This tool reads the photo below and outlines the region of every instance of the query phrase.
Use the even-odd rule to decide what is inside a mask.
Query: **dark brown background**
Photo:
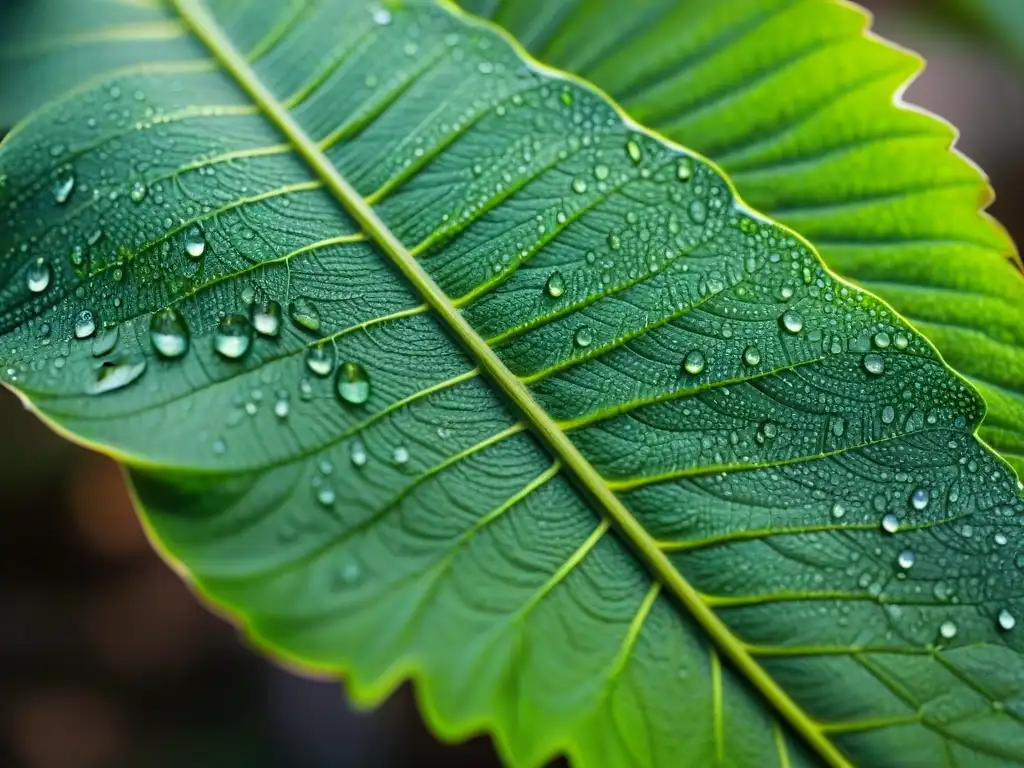
[[[118,469],[109,461],[62,442],[23,411],[13,395],[0,390],[0,768],[328,768],[422,765],[485,766],[496,763],[489,741],[481,739],[455,747],[439,746],[423,727],[406,688],[374,714],[349,710],[337,686],[297,678],[253,654],[230,626],[206,612],[148,547],[127,499]],[[907,99],[944,115],[963,130],[962,149],[989,172],[1000,198],[992,210],[1019,239],[1024,233],[1024,67],[999,53],[998,47],[938,22],[933,0],[871,0],[879,32],[928,56],[927,73],[910,89]]]

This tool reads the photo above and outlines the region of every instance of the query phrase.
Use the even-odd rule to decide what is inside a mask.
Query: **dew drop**
[[[677,166],[677,178],[681,181],[687,181],[691,178],[692,172],[690,161],[684,158],[680,160]]]
[[[282,309],[280,304],[273,300],[259,301],[253,300],[250,305],[250,320],[253,327],[259,335],[269,337],[277,337],[280,332]]]
[[[309,348],[307,352],[305,360],[307,368],[315,375],[322,378],[326,378],[333,373],[336,363],[336,355],[333,343],[329,342],[323,342]]]
[[[214,347],[217,353],[228,360],[236,360],[242,357],[249,350],[253,336],[253,329],[248,319],[241,315],[228,315],[220,321],[218,328],[214,336]]]
[[[581,348],[585,348],[591,345],[593,341],[593,336],[589,327],[585,326],[581,326],[575,331],[574,340],[575,345]]]
[[[320,331],[321,325],[321,320],[319,311],[315,304],[308,298],[303,296],[298,296],[290,303],[289,310],[290,315],[294,323],[301,328],[307,331],[315,333]]]
[[[390,11],[383,7],[378,7],[372,10],[372,19],[374,23],[380,26],[386,26],[392,23],[392,15]]]
[[[895,417],[895,409],[891,406],[887,406],[883,408],[881,418],[884,424],[890,424],[894,421]]]
[[[56,203],[62,205],[68,201],[74,189],[75,183],[75,177],[72,175],[66,178],[61,180],[56,183],[53,189],[54,198]]]
[[[893,342],[895,347],[899,350],[905,350],[909,345],[909,340],[907,336],[902,333],[897,333],[894,338]]]
[[[352,443],[350,450],[350,459],[352,464],[357,467],[361,467],[365,466],[368,460],[368,455],[364,444],[361,441],[357,440]]]
[[[915,510],[923,510],[928,506],[930,498],[930,494],[928,490],[924,489],[916,489],[911,496],[911,504]]]
[[[169,359],[181,358],[188,351],[190,340],[190,333],[184,317],[174,308],[167,308],[156,312],[152,315],[150,325],[150,340],[155,350],[162,356]]]
[[[833,506],[831,512],[832,516],[836,519],[841,519],[845,515],[846,511],[845,507],[841,502],[836,502]]]
[[[688,374],[695,375],[700,374],[705,369],[706,363],[704,355],[699,350],[693,350],[687,354],[683,362],[683,368]]]
[[[761,354],[759,348],[755,345],[750,345],[743,351],[743,360],[746,365],[752,367],[759,365],[761,361]]]
[[[952,620],[947,620],[940,625],[939,632],[942,638],[947,639],[953,639],[956,635],[958,630],[956,625]]]
[[[783,328],[789,333],[796,334],[800,332],[804,327],[804,321],[801,315],[796,310],[788,310],[780,317],[780,322]]]
[[[702,224],[706,221],[707,215],[707,207],[703,200],[695,199],[689,205],[688,211],[690,219],[696,224]]]
[[[407,448],[402,445],[394,447],[393,454],[393,459],[397,465],[404,465],[410,460],[410,454]]]
[[[578,194],[584,194],[587,190],[588,186],[586,181],[580,178],[576,178],[572,183],[572,187],[574,191]]]
[[[93,375],[86,385],[86,394],[97,395],[123,388],[135,381],[143,374],[146,368],[146,358],[140,354],[122,356],[100,362],[93,368]]]
[[[130,192],[130,198],[132,202],[138,204],[144,201],[148,191],[146,185],[140,181],[136,181],[133,185]]]
[[[1016,618],[1011,612],[1006,609],[1002,609],[999,613],[997,619],[999,627],[1003,630],[1008,631],[1012,630],[1016,624]]]
[[[77,339],[86,339],[92,336],[96,330],[96,320],[94,314],[91,310],[85,309],[80,312],[76,317],[74,325],[74,334]]]
[[[336,499],[335,491],[329,486],[326,485],[321,487],[317,493],[317,499],[320,504],[324,506],[329,506],[333,505]]]
[[[94,357],[101,357],[108,354],[114,349],[118,342],[119,338],[119,325],[105,325],[97,336],[93,340],[91,350]]]
[[[595,177],[600,181],[606,180],[608,178],[610,171],[607,165],[601,164],[595,165],[594,172]]]
[[[26,276],[27,286],[30,292],[38,294],[44,292],[49,287],[52,276],[52,271],[48,262],[40,256],[32,262],[27,271]]]
[[[561,273],[556,270],[549,277],[546,283],[546,291],[549,296],[553,298],[557,298],[563,295],[565,288],[565,282]]]
[[[778,426],[774,423],[769,421],[764,423],[762,427],[762,431],[765,437],[769,439],[775,438],[778,434]]]
[[[862,364],[866,372],[873,376],[879,376],[883,374],[885,369],[885,362],[883,357],[876,353],[869,353],[864,355],[862,360]]]
[[[206,240],[203,231],[197,226],[193,226],[188,230],[185,240],[185,248],[187,255],[193,259],[199,259],[204,255],[206,247]]]
[[[874,335],[873,340],[874,345],[879,349],[885,349],[889,347],[891,343],[891,339],[888,333],[881,331]]]
[[[1008,539],[1006,535],[1001,533],[997,533],[994,537],[995,544],[998,546],[1004,546],[1008,543]]]
[[[910,550],[903,550],[898,554],[897,563],[900,568],[904,570],[909,570],[915,563],[916,558],[914,552]]]
[[[626,145],[627,154],[634,163],[639,163],[642,158],[642,153],[639,144],[634,140],[629,140]]]
[[[881,526],[884,531],[891,534],[896,533],[899,528],[899,521],[895,514],[889,513],[884,515],[881,521]]]
[[[370,394],[370,379],[365,369],[359,363],[351,362],[344,362],[339,369],[336,383],[337,391],[342,400],[351,404],[358,405],[367,402]]]
[[[275,415],[278,419],[283,420],[289,416],[291,407],[289,398],[286,392],[280,392],[273,409]]]

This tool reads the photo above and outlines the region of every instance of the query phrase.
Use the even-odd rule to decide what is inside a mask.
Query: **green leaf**
[[[587,766],[1005,765],[1022,763],[1020,592],[1022,497],[1012,471],[975,438],[983,403],[915,330],[878,300],[833,276],[799,237],[746,209],[714,166],[628,122],[599,92],[531,62],[493,29],[429,1],[385,7],[352,2],[150,5],[95,2],[105,38],[128,39],[141,24],[176,23],[183,32],[158,61],[86,79],[15,130],[0,148],[0,373],[56,429],[124,460],[153,537],[201,593],[238,618],[261,647],[310,668],[344,675],[355,700],[372,705],[407,677],[417,678],[424,714],[441,736],[459,738],[489,728],[512,765],[536,765],[562,751]]]
[[[1024,475],[1024,280],[1012,241],[1000,227],[980,211],[993,196],[978,168],[948,149],[957,135],[953,127],[894,98],[923,66],[920,58],[865,33],[869,16],[849,3],[818,0],[732,0],[718,3],[689,0],[638,0],[624,17],[620,3],[609,0],[574,0],[557,4],[544,0],[463,0],[468,8],[495,17],[546,63],[576,73],[608,91],[637,121],[717,161],[752,206],[806,236],[834,269],[885,299],[935,344],[947,361],[980,389],[990,409],[980,434]],[[1015,9],[1024,9],[1019,0],[1007,0]]]

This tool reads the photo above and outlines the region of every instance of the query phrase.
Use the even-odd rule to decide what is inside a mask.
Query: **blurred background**
[[[446,764],[453,767],[498,765],[489,741],[483,737],[458,746],[439,745],[422,726],[408,687],[374,713],[355,712],[347,706],[338,685],[299,678],[256,655],[230,625],[205,610],[148,545],[127,498],[119,469],[110,461],[63,442],[34,419],[9,392],[0,390],[0,766],[16,768],[343,768]],[[947,118],[962,129],[961,149],[988,172],[999,197],[991,212],[1024,243],[1024,0],[870,0],[864,3],[877,14],[876,32],[926,55],[929,67],[905,97]]]

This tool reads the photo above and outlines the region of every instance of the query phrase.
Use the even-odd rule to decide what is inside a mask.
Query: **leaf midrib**
[[[343,176],[262,81],[199,0],[169,0],[187,26],[271,122],[279,129],[346,211],[351,215],[436,313],[447,329],[527,422],[535,434],[568,471],[578,489],[616,526],[625,539],[634,547],[647,567],[672,593],[728,659],[807,743],[833,768],[852,768],[850,763],[814,720],[774,681],[670,561],[667,556],[558,425],[535,400],[525,384],[512,373],[366,201]],[[476,23],[494,30],[515,49],[516,53],[538,71],[547,72],[547,68],[532,59],[517,43],[497,27],[474,19]],[[445,9],[467,24],[470,18],[449,3],[439,0]],[[570,76],[578,85],[590,86]]]

